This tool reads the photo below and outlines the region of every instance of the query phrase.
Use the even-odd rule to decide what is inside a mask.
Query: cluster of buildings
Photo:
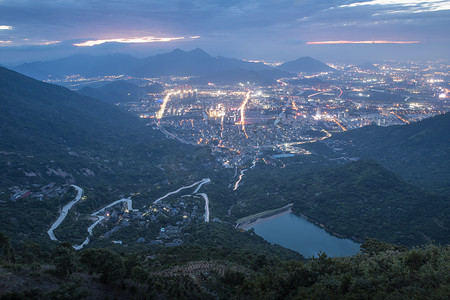
[[[144,212],[133,210],[128,210],[126,205],[121,204],[116,205],[100,213],[105,218],[103,223],[109,230],[102,234],[101,238],[109,238],[114,233],[124,227],[130,226],[131,222],[135,221],[139,227],[149,229],[151,223],[158,224],[160,227],[159,231],[150,238],[138,237],[136,242],[167,247],[181,246],[183,243],[183,239],[188,233],[182,231],[189,224],[196,222],[202,222],[204,213],[201,203],[201,199],[198,196],[186,195],[170,200],[157,202],[145,208]],[[121,245],[123,241],[112,241]]]
[[[41,200],[45,197],[50,198],[60,197],[67,193],[67,186],[63,186],[53,182],[46,185],[33,184],[29,186],[21,187],[17,186],[13,186],[8,189],[11,194],[10,199],[11,201],[15,201],[26,198],[33,198]]]

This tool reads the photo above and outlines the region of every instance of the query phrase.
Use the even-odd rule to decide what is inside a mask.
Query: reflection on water
[[[307,257],[317,256],[318,251],[324,252],[329,256],[349,256],[358,253],[360,245],[348,239],[341,239],[331,235],[321,228],[303,218],[290,214],[286,214],[277,218],[258,224],[253,227],[255,232],[269,242],[274,244],[278,244],[284,247],[298,252]]]

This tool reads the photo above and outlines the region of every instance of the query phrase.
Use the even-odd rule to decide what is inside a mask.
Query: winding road
[[[154,201],[153,204],[155,204],[159,202],[169,196],[173,194],[175,194],[181,191],[181,190],[191,188],[199,184],[200,184],[198,188],[194,191],[194,193],[198,193],[197,192],[201,186],[202,185],[210,182],[210,180],[209,178],[205,178],[200,181],[196,182],[191,185],[187,186],[184,186],[176,190],[177,191],[170,192]]]
[[[63,207],[57,220],[52,224],[50,229],[48,230],[48,234],[51,240],[57,241],[58,240],[54,234],[54,229],[55,231],[66,217],[68,212],[77,202],[81,200],[83,192],[83,189],[75,185],[70,185],[73,187],[77,190],[77,195],[74,200],[70,202]]]
[[[133,209],[132,204],[132,200],[129,198],[123,198],[112,203],[91,214],[91,217],[98,219],[94,223],[87,228],[88,235],[82,244],[72,246],[76,250],[80,250],[90,242],[90,237],[92,236],[93,230],[105,217],[99,214],[107,209],[120,203],[125,202],[128,210],[138,211],[137,209]],[[205,222],[209,222],[210,215],[209,204],[209,199],[206,193],[197,193],[203,184],[206,184],[211,182],[210,178],[205,178],[188,186],[184,186],[159,198],[153,202],[155,204],[167,197],[173,194],[180,192],[181,190],[191,188],[197,185],[198,186],[193,193],[198,195],[204,198],[205,202],[205,213],[204,218]],[[50,229],[48,230],[48,234],[51,240],[58,241],[54,234],[54,230],[60,225],[67,215],[69,211],[77,202],[81,200],[83,192],[83,189],[75,185],[70,185],[77,190],[77,195],[74,200],[70,202],[63,207],[57,220],[52,224]]]
[[[115,205],[122,202],[126,202],[128,207],[127,206],[128,210],[133,210],[132,205],[132,201],[130,198],[126,198],[128,199],[123,198],[112,203],[95,212],[90,215],[93,217],[99,218],[90,226],[89,226],[87,230],[89,234],[83,243],[79,245],[75,245],[72,247],[76,250],[79,250],[89,243],[90,239],[90,236],[92,236],[93,229],[106,217],[102,216],[99,216],[99,213],[106,211],[104,210]]]

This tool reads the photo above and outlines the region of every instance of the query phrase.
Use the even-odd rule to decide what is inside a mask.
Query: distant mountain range
[[[140,63],[140,59],[130,56],[130,55],[118,54],[102,56],[96,56],[81,54],[50,61],[26,63],[17,66],[12,69],[25,75],[41,80],[45,80],[54,77],[59,78],[66,75],[78,75],[92,77],[102,75],[115,75],[124,74],[128,71],[138,67]]]
[[[184,76],[196,76],[201,77],[196,82],[204,82],[206,77],[216,78],[218,84],[231,84],[242,81],[252,81],[257,84],[266,84],[283,77],[294,77],[296,73],[311,73],[335,70],[322,63],[309,57],[304,57],[294,61],[286,63],[277,68],[260,63],[249,62],[237,59],[211,56],[200,48],[190,51],[185,51],[178,49],[171,52],[139,59],[128,55],[118,54],[98,57],[87,55],[77,55],[52,61],[27,63],[12,68],[16,71],[40,80],[44,80],[54,77],[59,78],[66,75],[78,75],[90,77],[105,75],[127,75],[137,77]]]
[[[185,76],[187,75],[200,76],[212,73],[236,69],[243,69],[257,71],[270,69],[272,67],[259,63],[253,63],[231,58],[225,58],[220,56],[216,57],[213,57],[198,48],[188,52],[178,49],[166,54],[160,54],[150,57],[142,59],[140,67],[131,69],[127,74],[140,77],[154,77],[167,75]]]

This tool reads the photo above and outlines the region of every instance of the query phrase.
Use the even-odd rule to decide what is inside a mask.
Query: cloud
[[[52,45],[61,43],[61,41],[41,41],[43,42],[38,42],[30,44],[31,45]]]
[[[160,37],[146,36],[148,37],[130,38],[123,38],[107,39],[91,40],[81,43],[77,43],[73,44],[74,46],[83,47],[89,47],[113,42],[118,43],[136,44],[143,43],[168,42],[185,39],[185,37]],[[195,37],[190,37],[194,39],[200,38],[197,36],[193,36]]]
[[[320,45],[341,44],[414,44],[421,43],[418,41],[395,41],[379,40],[375,40],[355,41],[351,41],[341,40],[339,41],[314,41],[308,42],[305,44],[310,45]]]
[[[450,2],[446,0],[368,0],[370,1],[358,2],[338,6],[341,8],[346,8],[366,6],[371,6],[392,7],[392,8],[396,7],[399,9],[389,10],[385,13],[420,13],[441,11],[450,10]],[[381,14],[378,13],[374,15]]]
[[[12,26],[6,25],[0,25],[0,30],[11,30],[14,28]]]
[[[23,39],[19,40],[0,40],[0,46],[5,45],[9,47],[13,47],[20,46],[20,47],[25,46],[44,46],[53,45],[61,43],[61,41],[38,40],[32,40],[26,39]]]

